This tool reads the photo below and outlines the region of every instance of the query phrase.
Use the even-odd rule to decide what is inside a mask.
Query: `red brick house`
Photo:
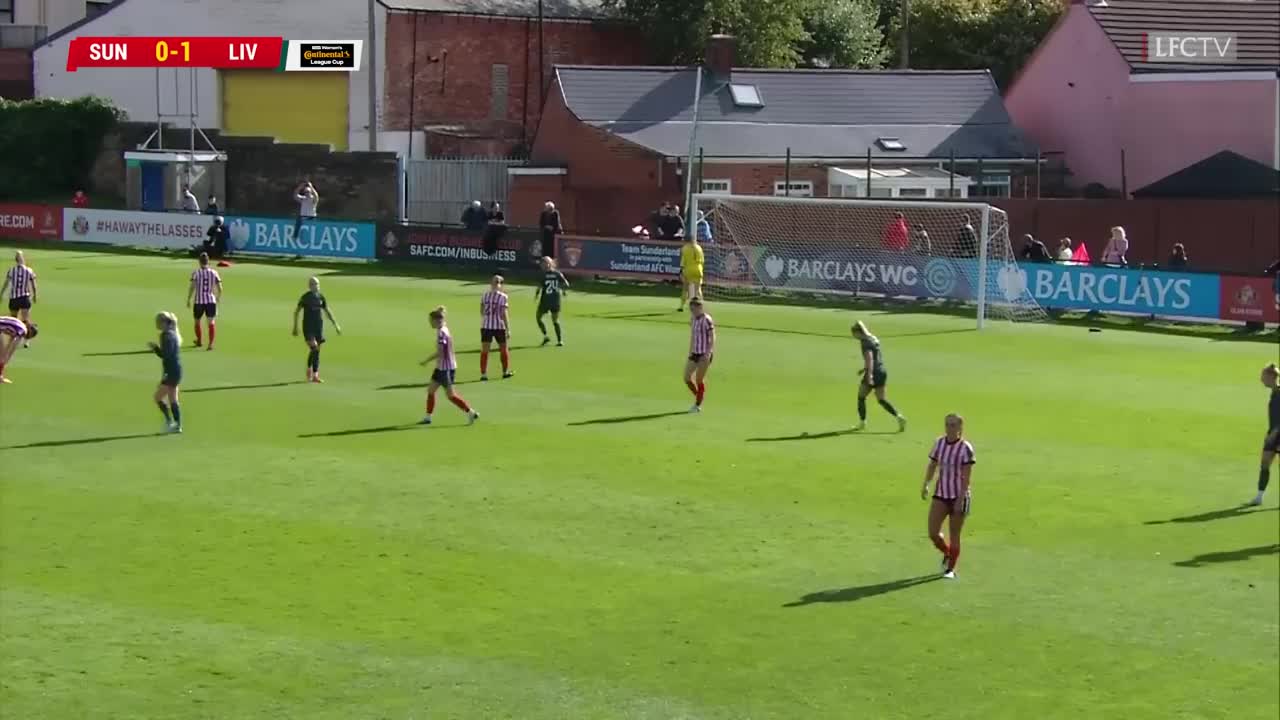
[[[703,77],[695,145],[705,158],[698,174],[703,192],[773,195],[786,193],[785,157],[791,150],[790,195],[880,197],[1007,196],[1022,168],[1034,168],[1038,153],[1011,121],[988,71],[882,71],[733,69],[731,38],[716,38],[710,43],[706,68],[557,66],[547,106],[532,147],[530,168],[514,168],[508,216],[519,224],[534,223],[544,200],[558,203],[567,229],[583,233],[624,234],[664,201],[681,202],[693,123],[693,99],[699,71]],[[866,154],[871,153],[873,171],[869,192],[866,186]],[[946,171],[954,157],[958,178],[953,189]]]
[[[413,155],[507,156],[529,143],[540,121],[545,88],[550,86],[555,64],[611,65],[644,62],[649,58],[636,32],[614,20],[599,0],[446,0],[387,0],[385,101],[382,124],[384,131],[421,131],[413,149]]]

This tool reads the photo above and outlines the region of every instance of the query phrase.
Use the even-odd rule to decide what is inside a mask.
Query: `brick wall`
[[[31,99],[34,95],[33,64],[31,52],[25,49],[0,49],[0,97],[10,100],[24,100]]]
[[[756,165],[750,164],[718,164],[708,161],[704,166],[701,174],[702,180],[729,180],[733,194],[746,195],[774,195],[775,182],[782,182],[787,176],[786,163]],[[809,181],[813,183],[813,197],[828,197],[828,172],[826,166],[816,166],[811,163],[800,164],[792,164],[790,176],[792,182]]]
[[[531,139],[537,129],[541,110],[539,80],[537,19],[394,12],[387,17],[386,47],[387,69],[384,127],[389,130],[409,130],[411,101],[414,126],[458,125],[467,127],[471,134],[501,138],[512,148],[524,138]],[[554,64],[643,64],[651,58],[633,30],[616,24],[548,20],[544,22],[545,82],[551,84]],[[506,92],[495,98],[495,66],[506,65]],[[452,149],[470,150],[471,145],[460,140]],[[414,28],[417,24],[416,70],[414,58]]]

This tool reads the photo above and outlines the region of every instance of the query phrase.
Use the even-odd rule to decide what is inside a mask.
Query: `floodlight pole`
[[[694,175],[692,168],[694,155],[697,150],[697,133],[702,85],[703,67],[699,65],[695,67],[696,74],[690,140],[685,171],[686,181],[685,203],[688,216],[686,223],[686,232],[696,231],[697,215],[697,209],[693,207],[694,181]]]

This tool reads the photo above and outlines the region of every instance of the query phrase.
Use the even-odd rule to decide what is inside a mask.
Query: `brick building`
[[[705,159],[696,172],[703,192],[830,197],[892,197],[1007,196],[1017,191],[1017,176],[1037,163],[1037,151],[1011,122],[989,71],[950,71],[734,70],[732,38],[712,38],[705,68],[557,66],[548,105],[531,150],[532,168],[514,168],[509,216],[519,223],[533,222],[544,200],[557,201],[568,229],[585,233],[624,234],[663,201],[680,201],[684,193],[683,169],[689,157],[697,74],[703,73],[694,155]],[[786,187],[788,150],[791,156],[789,193]],[[868,184],[866,161],[869,152],[873,163]],[[953,159],[956,177],[946,171]]]
[[[542,114],[545,89],[550,87],[556,64],[614,65],[647,62],[647,50],[635,31],[611,19],[600,0],[438,0],[385,0],[388,7],[385,43],[387,63],[386,92],[382,122],[383,130],[403,133],[413,129],[413,155],[505,156],[522,151],[536,131]]]

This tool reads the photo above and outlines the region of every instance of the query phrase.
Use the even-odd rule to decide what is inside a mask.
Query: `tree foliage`
[[[714,33],[727,33],[738,37],[738,63],[744,66],[784,68],[802,66],[875,68],[898,62],[901,39],[901,0],[603,0],[623,17],[643,29],[657,61],[673,64],[694,64],[702,58],[707,38]],[[1002,87],[1008,83],[1064,10],[1063,0],[909,0],[909,45],[912,69],[990,69]]]
[[[96,159],[104,138],[125,116],[107,100],[95,97],[83,97],[72,100],[42,99],[14,102],[0,98],[0,156],[6,159],[6,171],[0,174],[0,197],[30,197],[55,193],[69,193],[83,186]]]

